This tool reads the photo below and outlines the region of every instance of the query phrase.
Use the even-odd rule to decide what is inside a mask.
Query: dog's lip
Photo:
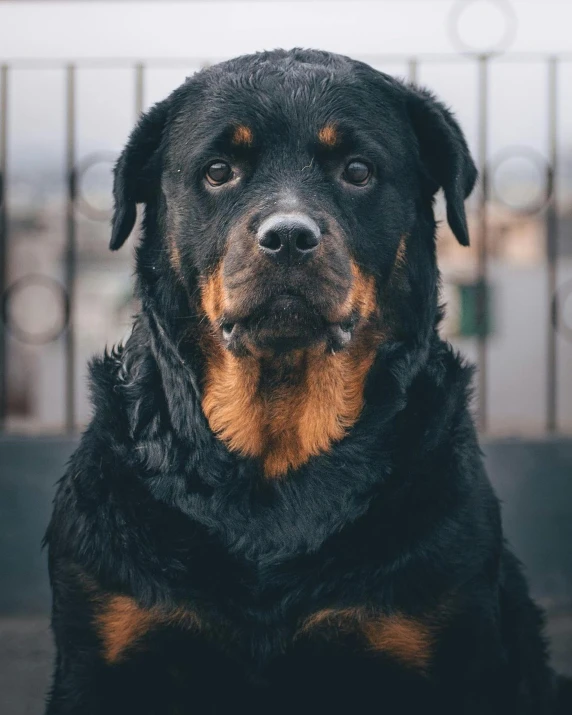
[[[229,341],[231,340],[238,324],[236,323],[225,322],[227,323],[223,323],[221,330],[222,330],[222,335],[225,341]]]
[[[344,347],[346,345],[351,341],[355,324],[351,325],[347,323],[337,323],[335,324],[330,324],[331,330],[336,339],[340,347]]]
[[[324,318],[321,319],[320,331],[330,336],[329,341],[338,349],[345,347],[352,339],[354,331],[359,320],[359,316],[355,312],[337,321],[330,321]],[[246,317],[237,317],[225,316],[220,326],[223,339],[227,344],[232,342],[240,329],[247,331],[255,326],[257,322],[264,314],[268,308],[269,302]],[[300,304],[310,310],[309,304],[302,295],[294,292],[276,294],[271,302],[274,307],[281,302],[287,304],[291,302]]]
[[[275,295],[270,299],[255,307],[252,311],[247,314],[235,314],[229,313],[222,316],[221,325],[223,332],[230,332],[237,325],[247,328],[254,324],[273,308],[275,309],[281,304],[286,308],[289,304],[293,306],[297,304],[302,308],[311,312],[311,306],[303,295],[292,290],[287,292],[282,292]]]

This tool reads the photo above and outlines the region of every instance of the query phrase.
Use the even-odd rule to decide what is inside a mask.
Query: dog
[[[461,130],[452,113],[428,91],[405,84],[352,59],[319,51],[266,51],[204,68],[141,117],[115,167],[111,250],[119,249],[135,227],[138,203],[146,205],[136,263],[139,311],[126,344],[91,362],[93,416],[59,486],[47,535],[57,657],[47,715],[170,715],[218,713],[335,713],[531,715],[572,712],[571,683],[555,675],[548,664],[542,614],[530,598],[519,563],[503,541],[499,504],[485,473],[469,408],[472,370],[441,337],[434,195],[443,189],[450,228],[462,246],[469,243],[464,203],[478,176]]]

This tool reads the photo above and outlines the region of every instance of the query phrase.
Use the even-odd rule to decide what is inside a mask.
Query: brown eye
[[[206,169],[205,175],[208,182],[213,186],[219,186],[227,182],[231,178],[232,172],[230,165],[225,162],[218,161],[210,164]]]
[[[371,175],[371,170],[369,166],[363,162],[353,160],[346,167],[343,176],[344,180],[355,185],[365,185],[368,181]]]

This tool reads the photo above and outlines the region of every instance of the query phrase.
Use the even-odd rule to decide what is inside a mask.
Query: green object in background
[[[494,326],[493,315],[493,292],[491,286],[485,282],[480,281],[470,284],[459,284],[459,335],[465,337],[482,337],[489,336],[493,331]]]

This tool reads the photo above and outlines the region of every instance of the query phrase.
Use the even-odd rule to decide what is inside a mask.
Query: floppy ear
[[[152,197],[158,181],[159,164],[157,155],[168,113],[169,103],[167,99],[154,106],[140,118],[114,168],[114,183],[113,187],[114,207],[110,245],[110,250],[116,250],[121,247],[133,229],[136,219],[136,203],[147,203]]]
[[[460,244],[469,246],[469,238],[464,201],[473,189],[477,176],[477,171],[461,129],[450,111],[428,91],[412,86],[409,98],[409,110],[412,123],[419,142],[420,157],[433,194],[442,186],[446,198],[448,223]]]

